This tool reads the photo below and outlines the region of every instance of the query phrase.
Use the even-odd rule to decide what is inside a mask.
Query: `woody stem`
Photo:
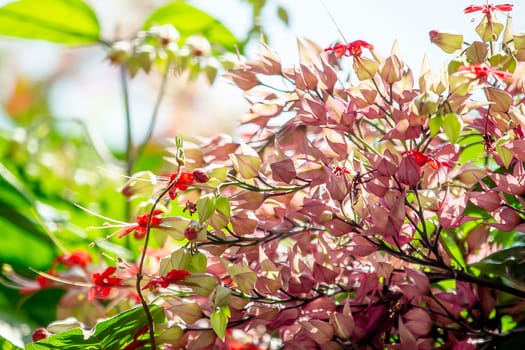
[[[156,198],[149,212],[146,228],[145,240],[144,241],[143,250],[140,257],[139,266],[136,278],[136,290],[147,318],[149,330],[150,345],[153,350],[157,349],[155,338],[154,321],[151,312],[142,292],[141,286],[141,282],[143,278],[143,269],[149,241],[152,224],[152,219],[157,206],[162,199],[178,182],[181,176],[180,165],[177,170],[177,175],[161,193]]]

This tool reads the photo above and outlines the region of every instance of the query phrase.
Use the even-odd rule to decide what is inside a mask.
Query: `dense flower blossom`
[[[513,8],[513,4],[512,4],[504,3],[506,4],[495,5],[491,4],[481,5],[472,5],[468,6],[464,9],[464,13],[466,14],[480,11],[481,12],[486,15],[490,17],[491,15],[494,11],[507,12],[511,11]]]
[[[101,273],[96,272],[92,274],[91,279],[94,285],[88,292],[88,300],[91,301],[95,299],[104,299],[108,298],[110,294],[113,287],[117,287],[121,285],[122,280],[121,278],[112,276],[116,271],[116,267],[112,266],[106,268],[106,270]]]
[[[142,289],[146,289],[150,287],[155,287],[159,286],[163,288],[167,288],[170,284],[175,283],[182,281],[185,277],[190,275],[189,271],[183,270],[172,269],[174,270],[169,271],[165,276],[155,277],[150,280]]]
[[[420,166],[428,165],[431,169],[436,170],[444,166],[452,169],[453,165],[449,160],[441,160],[431,156],[427,155],[420,151],[416,150],[410,150],[402,153],[404,157],[405,156],[409,156],[416,161],[416,163]]]
[[[358,58],[362,55],[363,49],[364,48],[371,50],[374,48],[372,44],[362,40],[356,40],[347,44],[338,44],[331,47],[324,49],[325,52],[329,51],[333,51],[337,57],[347,56],[348,57],[352,56]]]
[[[486,80],[491,77],[502,80],[510,81],[513,79],[513,75],[507,72],[495,69],[484,64],[477,64],[473,65],[464,66],[464,65],[459,67],[458,71],[464,71],[472,73],[480,80]]]
[[[130,225],[123,230],[117,237],[121,238],[134,231],[134,237],[137,239],[141,239],[146,235],[147,229],[147,225],[149,218],[149,213],[144,214],[136,217],[136,223]],[[164,212],[161,210],[155,210],[151,219],[151,227],[158,227],[162,222],[162,218],[156,217]]]

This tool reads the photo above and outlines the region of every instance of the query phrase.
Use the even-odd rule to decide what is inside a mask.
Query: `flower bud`
[[[195,57],[199,57],[207,55],[211,52],[211,46],[209,42],[205,37],[199,36],[191,36],[186,39],[185,45],[190,49],[190,50]]]
[[[41,327],[39,328],[38,328],[33,332],[32,337],[33,341],[36,342],[47,338],[52,334],[45,328]]]
[[[175,43],[179,40],[180,36],[179,32],[177,30],[174,26],[170,24],[165,24],[167,25],[154,26],[149,29],[149,34],[153,37],[159,40],[160,43],[163,47],[171,43]]]
[[[206,183],[209,179],[209,177],[204,169],[195,169],[192,173],[193,176],[196,182],[202,183]]]
[[[193,225],[189,224],[191,225],[187,226],[184,230],[184,235],[187,239],[191,241],[195,239],[197,237],[198,233],[198,232],[197,228]]]
[[[156,51],[154,46],[147,44],[142,45],[138,46],[134,54],[140,67],[146,72],[149,72],[156,57]]]
[[[131,50],[131,44],[127,41],[116,41],[109,49],[107,57],[112,63],[116,64],[121,63],[125,63],[129,59]]]
[[[431,42],[436,45],[440,48],[447,53],[453,53],[457,50],[461,49],[463,42],[463,35],[459,34],[441,32],[436,30],[432,30],[429,34]]]

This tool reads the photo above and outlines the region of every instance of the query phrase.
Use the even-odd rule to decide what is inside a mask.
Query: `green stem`
[[[152,137],[155,126],[157,122],[159,109],[166,92],[167,88],[167,84],[169,73],[171,66],[170,62],[168,62],[163,73],[162,80],[159,92],[153,110],[144,141],[138,146],[137,152],[131,155],[131,162],[132,168],[143,153],[148,144]]]
[[[126,169],[126,176],[131,176],[133,171],[133,144],[132,133],[131,116],[129,98],[128,83],[126,74],[126,67],[123,65],[121,65],[121,85],[123,97],[125,119],[126,137],[125,157]],[[125,221],[129,220],[131,216],[131,204],[126,197],[125,202]]]

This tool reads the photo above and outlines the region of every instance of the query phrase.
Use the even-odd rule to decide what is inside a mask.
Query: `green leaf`
[[[207,260],[206,256],[202,253],[199,252],[192,255],[191,261],[191,265],[189,267],[189,271],[192,273],[205,273],[207,270]]]
[[[216,308],[210,317],[210,321],[212,328],[218,337],[223,341],[226,333],[229,316],[230,317],[230,308],[226,305],[219,308]]]
[[[21,350],[23,349],[16,346],[12,343],[6,339],[4,337],[0,336],[0,349],[5,350]]]
[[[518,241],[510,247],[500,250],[488,256],[476,263],[469,265],[472,267],[479,269],[482,273],[484,275],[491,277],[499,277],[514,283],[515,284],[525,284],[525,265],[523,262],[523,256],[525,256],[525,242]]]
[[[453,264],[455,262],[457,266],[456,267],[465,270],[466,266],[462,253],[454,237],[453,236],[454,232],[446,232],[442,231],[441,238],[443,245],[443,247],[452,259]]]
[[[442,116],[440,115],[433,115],[429,120],[429,127],[432,138],[438,134],[443,123]]]
[[[0,34],[13,37],[41,40],[70,45],[78,45],[93,44],[100,41],[100,28],[98,20],[95,13],[91,7],[81,0],[20,0],[9,3],[0,8]]]
[[[39,342],[28,344],[25,350],[63,349],[67,349],[71,350],[76,349],[123,349],[132,342],[135,335],[139,330],[148,324],[145,313],[142,307],[137,307],[119,314],[111,318],[100,322],[96,325],[93,333],[77,328],[61,333],[52,336]],[[155,323],[160,323],[164,321],[164,309],[156,305],[149,307]],[[146,345],[142,348],[149,348]]]
[[[218,211],[228,218],[232,217],[231,216],[231,209],[229,200],[226,197],[221,195],[216,198],[216,202],[215,206],[217,211]]]
[[[197,204],[196,202],[197,212],[199,216],[199,222],[202,223],[208,219],[214,212],[216,208],[216,200],[215,196],[211,193],[201,197],[197,202]]]
[[[501,317],[501,332],[505,333],[515,328],[517,324],[510,315],[505,315]]]
[[[189,36],[199,34],[204,36],[211,42],[219,45],[229,50],[234,51],[236,44],[238,47],[238,41],[228,28],[223,25],[220,21],[206,13],[182,1],[175,1],[155,9],[146,20],[143,26],[144,30],[156,25],[172,24],[178,30],[183,40]]]
[[[462,124],[459,116],[453,113],[450,113],[443,116],[443,121],[442,125],[446,135],[451,143],[455,143],[458,139],[462,129]]]
[[[0,227],[2,227],[2,249],[0,249],[0,261],[17,266],[30,266],[36,269],[46,269],[55,256],[56,250],[54,245],[48,236],[37,211],[34,200],[29,192],[25,189],[16,176],[12,173],[0,163]],[[27,251],[38,252],[38,254],[27,254]]]
[[[500,138],[499,138],[495,145],[495,148],[496,152],[501,159],[501,162],[502,160],[504,167],[508,169],[513,159],[513,153],[503,146],[509,141],[511,141],[509,135],[506,135]]]

